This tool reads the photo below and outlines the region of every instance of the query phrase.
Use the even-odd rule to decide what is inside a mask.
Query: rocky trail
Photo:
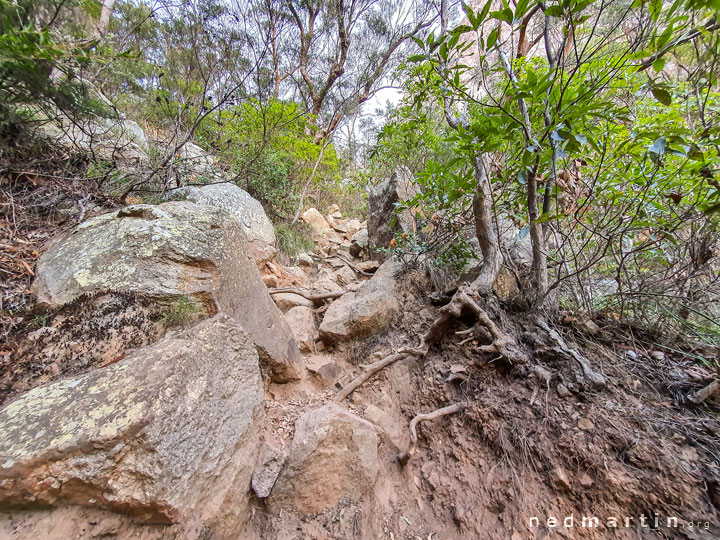
[[[717,538],[720,534],[719,407],[711,397],[703,402],[696,392],[713,380],[714,374],[682,352],[658,345],[653,338],[631,333],[611,319],[546,321],[515,306],[513,277],[506,273],[489,296],[469,298],[452,319],[445,316],[463,281],[439,284],[423,265],[371,258],[370,246],[394,224],[391,214],[398,187],[384,184],[374,195],[369,223],[344,217],[340,208],[306,211],[301,218],[315,231],[315,249],[286,260],[274,253],[275,232],[259,204],[234,185],[220,184],[186,190],[160,205],[133,205],[91,216],[49,241],[36,266],[32,292],[41,310],[13,333],[0,378],[0,538],[299,539],[610,538]],[[523,362],[508,362],[508,347],[514,351]]]

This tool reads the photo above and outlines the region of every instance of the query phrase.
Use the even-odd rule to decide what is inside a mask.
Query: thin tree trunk
[[[299,219],[302,210],[303,204],[304,199],[311,184],[313,180],[326,148],[330,142],[330,138],[328,138],[321,149],[320,153],[316,161],[313,169],[310,176],[305,184],[303,188],[296,212],[292,221],[290,225],[295,225]]]
[[[480,155],[474,158],[475,179],[476,183],[473,199],[473,211],[477,238],[479,243],[483,259],[480,273],[472,284],[473,289],[481,293],[489,293],[492,289],[501,265],[501,258],[499,254],[499,241],[494,223],[492,207],[492,190],[484,157]]]
[[[101,38],[105,36],[107,32],[109,24],[110,18],[114,9],[115,1],[117,0],[103,0],[103,4],[101,13],[100,17],[95,33],[96,37]]]

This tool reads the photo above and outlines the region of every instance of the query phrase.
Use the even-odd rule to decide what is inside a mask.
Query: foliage
[[[49,2],[32,2],[21,0],[0,0],[0,104],[0,130],[5,137],[17,131],[18,127],[32,118],[43,120],[56,117],[60,114],[72,119],[88,114],[107,114],[104,104],[94,96],[81,76],[84,70],[106,53],[100,49],[96,41],[53,30],[54,19],[42,24],[43,14],[55,12],[55,19],[61,7],[54,8]],[[80,2],[67,2],[63,9],[70,9]]]
[[[179,297],[171,302],[167,305],[163,319],[169,327],[181,326],[185,326],[200,319],[204,312],[203,307],[196,301],[189,297],[184,295]]]
[[[310,251],[314,248],[314,242],[312,238],[312,231],[307,225],[302,222],[298,222],[297,224],[293,225],[278,222],[275,226],[275,230],[277,238],[277,247],[282,255],[288,258],[291,258],[300,253]]]
[[[294,211],[305,180],[310,177],[322,149],[314,141],[312,123],[298,104],[279,100],[262,103],[256,100],[250,100],[207,117],[197,130],[197,140],[225,165],[235,181],[264,203],[277,216],[290,216]],[[332,143],[324,151],[314,178],[315,186],[325,186],[338,178],[339,162]]]
[[[718,83],[713,61],[719,54],[717,35],[707,30],[718,25],[716,12],[700,3],[677,2],[661,13],[640,2],[620,9],[591,1],[544,4],[530,1],[492,12],[489,1],[477,12],[467,9],[465,25],[416,42],[423,52],[408,59],[406,89],[409,97],[396,119],[383,133],[375,154],[380,155],[400,138],[413,146],[433,134],[426,122],[433,110],[443,110],[451,127],[430,148],[449,146],[451,155],[424,154],[424,170],[418,174],[419,194],[408,206],[421,206],[426,215],[435,216],[425,224],[425,249],[436,254],[460,240],[473,225],[473,201],[478,185],[477,159],[483,159],[491,184],[495,220],[510,218],[517,226],[534,231],[533,286],[540,289],[540,303],[553,289],[579,286],[575,296],[584,307],[589,307],[585,283],[611,276],[620,283],[619,296],[672,290],[676,315],[679,306],[698,299],[688,291],[717,287],[717,276],[707,272],[708,253],[717,237],[720,186],[716,180],[718,158]],[[550,24],[547,55],[529,55],[516,40],[535,13]],[[696,65],[684,78],[681,70],[663,71],[670,60]],[[623,19],[643,21],[633,32],[619,31]],[[625,300],[620,311],[625,315],[633,313],[633,304]],[[542,268],[549,273],[549,282],[541,283]],[[696,35],[695,47],[687,36]]]

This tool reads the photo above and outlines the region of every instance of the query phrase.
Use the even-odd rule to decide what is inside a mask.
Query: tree
[[[384,77],[397,63],[406,43],[426,30],[437,17],[432,2],[420,0],[401,2],[389,0],[285,0],[270,13],[286,18],[288,31],[283,40],[283,48],[291,60],[285,71],[293,89],[297,91],[312,116],[317,119],[319,129],[315,140],[320,141],[333,132],[348,114],[353,114],[379,90]],[[275,73],[279,69],[275,62]]]

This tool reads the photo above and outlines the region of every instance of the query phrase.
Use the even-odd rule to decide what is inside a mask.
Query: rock
[[[220,183],[227,179],[225,174],[217,167],[215,158],[200,147],[192,142],[187,142],[176,154],[176,159],[173,164],[177,171],[191,183]]]
[[[601,329],[595,322],[588,318],[583,316],[574,321],[575,328],[580,332],[587,335],[596,336],[601,333]]]
[[[175,301],[183,297],[189,297],[210,314],[223,311],[238,321],[256,344],[263,365],[277,383],[299,378],[302,372],[302,360],[291,331],[272,302],[250,253],[247,240],[237,219],[223,210],[181,201],[165,203],[157,206],[143,205],[131,206],[93,218],[54,238],[39,259],[32,288],[39,304],[54,308],[68,303],[84,294],[95,294],[111,291],[125,291],[141,293],[165,301]]]
[[[264,274],[266,275],[262,275],[262,280],[266,287],[270,288],[274,288],[278,286],[278,279],[276,275],[272,274]]]
[[[248,240],[255,259],[259,262],[270,259],[275,253],[274,245],[276,241],[276,234],[272,223],[266,214],[261,204],[244,190],[231,183],[219,183],[205,186],[186,186],[171,191],[168,198],[174,200],[188,200],[200,205],[223,209],[237,217]]]
[[[316,514],[333,507],[344,497],[360,500],[372,489],[378,472],[377,433],[372,424],[348,412],[335,403],[328,403],[301,416],[296,422],[295,432],[288,459],[274,487],[269,500],[271,508],[292,508],[302,514]]]
[[[0,504],[19,507],[80,505],[127,513],[144,522],[174,523],[197,521],[208,528],[219,527],[226,535],[236,534],[248,515],[248,497],[253,465],[258,452],[258,425],[263,413],[263,388],[256,350],[247,334],[229,317],[222,313],[174,337],[164,339],[133,354],[108,367],[32,389],[0,411],[0,486]]]
[[[297,255],[296,254],[295,259],[298,265],[302,267],[303,266],[312,268],[315,267],[315,263],[312,257],[307,253],[301,253]]]
[[[279,309],[285,313],[295,307],[300,306],[307,308],[313,308],[314,306],[313,302],[300,295],[293,293],[278,293],[272,295],[272,298]]]
[[[581,430],[586,431],[591,431],[595,428],[594,424],[589,418],[583,417],[578,422],[578,426]]]
[[[553,482],[558,489],[565,491],[569,490],[571,487],[571,483],[568,475],[566,471],[561,467],[555,467],[551,473],[551,477]]]
[[[356,276],[355,271],[347,266],[343,266],[332,274],[331,278],[337,283],[342,286],[347,286],[353,283],[357,280]]]
[[[394,316],[399,310],[399,304],[396,295],[396,284],[392,269],[397,269],[397,263],[390,260],[385,263],[372,278],[362,283],[356,292],[348,292],[333,302],[327,310],[319,329],[322,339],[331,342],[342,342],[365,337],[383,330],[388,326]]]
[[[311,208],[302,213],[301,217],[303,221],[312,227],[314,231],[320,234],[325,234],[332,229],[322,214],[316,208]]]
[[[635,351],[631,350],[627,350],[624,355],[625,355],[626,358],[632,360],[636,360],[638,357],[637,353]]]
[[[557,387],[557,392],[559,397],[564,398],[570,397],[573,395],[570,391],[564,384],[560,383]]]
[[[650,355],[650,357],[658,361],[664,361],[665,359],[665,354],[663,351],[659,351],[655,350],[657,351],[651,351],[649,355]]]
[[[586,473],[583,473],[579,478],[579,482],[582,487],[587,488],[593,487],[592,486],[594,482],[590,475]]]
[[[351,245],[349,250],[351,255],[358,258],[365,252],[369,249],[369,237],[367,229],[362,229],[354,234],[351,239]]]
[[[307,358],[306,365],[307,369],[317,377],[326,386],[332,386],[341,379],[345,372],[333,359],[332,357],[319,355]]]
[[[361,261],[355,264],[356,267],[361,270],[367,272],[375,272],[380,266],[380,262],[373,260],[366,261]]]
[[[315,321],[314,313],[311,308],[303,306],[294,306],[286,312],[285,318],[292,331],[296,341],[301,351],[306,352],[313,352],[315,342],[318,337],[318,332]]]
[[[278,477],[286,458],[285,452],[269,444],[266,443],[261,447],[256,468],[252,476],[252,487],[257,497],[264,498],[268,497]]]
[[[332,279],[331,275],[327,275],[320,278],[313,283],[313,290],[321,292],[339,292],[343,290],[343,287],[339,285]]]
[[[400,167],[390,177],[374,188],[370,190],[367,201],[368,213],[368,221],[367,230],[371,246],[387,247],[397,232],[415,232],[415,218],[411,210],[404,211],[399,214],[395,213],[397,203],[401,203],[413,198],[416,194],[414,179],[410,171],[404,167]]]
[[[134,121],[127,119],[119,113],[112,103],[92,82],[75,76],[74,82],[82,84],[89,97],[100,103],[109,115],[89,115],[84,118],[68,119],[58,111],[54,120],[40,123],[39,129],[58,145],[74,152],[79,151],[86,154],[91,154],[95,159],[113,162],[122,172],[137,172],[138,166],[147,161],[150,143],[142,128]]]
[[[282,269],[285,273],[299,281],[300,283],[305,284],[308,278],[307,274],[298,266],[283,266]]]
[[[363,228],[360,221],[356,219],[350,219],[345,225],[345,231],[346,237],[351,238],[358,232]]]
[[[340,207],[336,204],[332,204],[327,210],[327,215],[336,219],[338,219],[342,218],[342,214],[340,210]]]
[[[520,295],[520,291],[516,280],[514,276],[507,268],[503,266],[498,273],[497,277],[492,289],[500,300],[504,302],[510,302],[519,297]]]

